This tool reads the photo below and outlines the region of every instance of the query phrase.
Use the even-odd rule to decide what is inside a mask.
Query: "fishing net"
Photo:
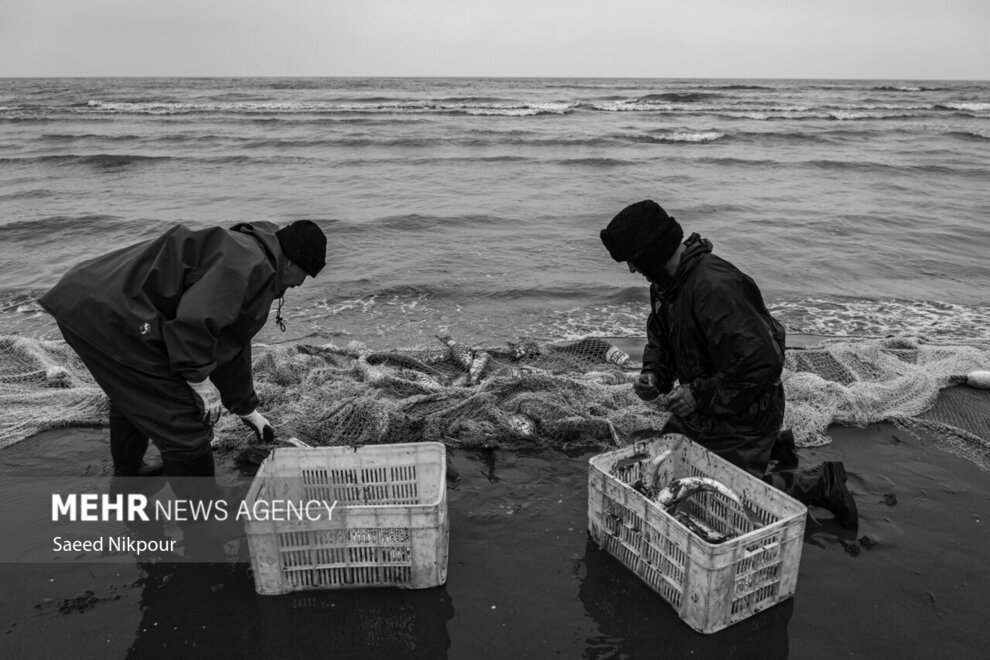
[[[500,346],[466,346],[445,335],[435,345],[405,350],[373,351],[356,342],[346,346],[291,344],[255,347],[254,377],[263,412],[284,437],[293,436],[311,446],[354,445],[430,440],[457,446],[513,448],[535,446],[617,446],[658,434],[668,415],[655,404],[638,400],[631,388],[641,366],[608,341],[593,337],[571,342],[541,343],[525,340]],[[938,344],[902,339],[829,340],[809,349],[789,350],[783,379],[787,402],[785,425],[793,430],[799,446],[817,446],[829,442],[826,430],[832,424],[859,426],[885,421],[936,436],[943,447],[990,471],[990,392],[955,385],[958,375],[990,367],[990,349],[978,346]],[[106,400],[80,361],[65,344],[18,337],[0,337],[0,448],[50,428],[106,424]],[[216,443],[221,451],[266,453],[267,448],[252,444],[253,436],[233,415],[225,415],[216,426]]]
[[[863,427],[867,424],[888,421],[921,437],[920,431],[927,431],[941,447],[990,471],[990,392],[960,385],[964,375],[972,371],[990,369],[990,348],[971,344],[948,345],[910,338],[863,339],[831,339],[807,350],[788,350],[783,380],[787,402],[784,426],[792,428],[799,446],[818,446],[831,442],[824,431],[832,424]]]

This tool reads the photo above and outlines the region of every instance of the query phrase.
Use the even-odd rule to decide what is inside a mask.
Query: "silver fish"
[[[524,414],[520,413],[509,415],[508,424],[512,432],[524,437],[531,437],[535,434],[536,428],[535,422],[531,418]]]
[[[469,367],[469,384],[474,385],[478,383],[482,374],[490,361],[490,355],[486,352],[482,350],[475,351]]]
[[[732,490],[717,480],[706,477],[685,477],[673,481],[657,495],[656,502],[670,512],[686,499],[702,491],[713,491],[736,503],[744,513],[753,525],[760,526],[754,511]]]
[[[656,500],[660,505],[667,509],[671,509],[685,499],[703,491],[712,491],[717,492],[741,506],[743,502],[732,490],[717,480],[706,477],[685,477],[673,481],[658,494]]]
[[[452,360],[466,371],[470,370],[473,358],[472,351],[460,345],[448,334],[444,334],[436,336],[440,341],[447,345],[449,354]]]

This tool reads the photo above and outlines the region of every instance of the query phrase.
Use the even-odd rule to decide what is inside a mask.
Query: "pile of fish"
[[[523,370],[511,364],[525,361],[529,363],[544,355],[544,350],[534,341],[507,342],[508,348],[484,348],[460,344],[448,334],[440,334],[435,337],[447,347],[446,358],[452,363],[461,369],[462,373],[448,384],[454,387],[469,387],[479,384],[483,375],[490,371],[492,376],[506,376],[519,378]],[[628,355],[615,346],[600,338],[589,337],[567,345],[547,346],[547,351],[563,356],[571,355],[584,357],[619,366],[624,365],[629,359]]]
[[[732,490],[718,480],[707,477],[696,476],[674,479],[663,488],[659,488],[660,472],[661,466],[677,448],[676,446],[659,454],[649,461],[645,469],[645,477],[631,485],[638,491],[656,503],[701,539],[711,544],[721,544],[737,535],[718,531],[697,516],[691,514],[679,507],[695,494],[703,492],[715,492],[737,505],[754,528],[761,525],[754,510]]]

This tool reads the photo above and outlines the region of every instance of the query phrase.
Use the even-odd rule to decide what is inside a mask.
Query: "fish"
[[[679,450],[686,440],[686,436],[681,436],[670,448],[660,453],[650,460],[646,470],[646,474],[648,483],[647,486],[651,492],[658,492],[660,488],[659,480],[662,466],[674,453]]]
[[[482,350],[478,350],[474,352],[470,365],[468,373],[469,377],[469,384],[474,385],[478,383],[482,374],[490,361],[490,355],[486,352]]]
[[[709,491],[716,492],[737,504],[753,526],[759,526],[758,518],[752,508],[745,504],[739,496],[729,488],[717,480],[707,477],[686,477],[684,478],[676,479],[658,493],[654,500],[667,511],[672,512],[682,502],[688,498],[702,491]]]
[[[450,358],[458,365],[462,367],[465,371],[470,371],[474,355],[471,350],[458,344],[448,333],[441,335],[436,335],[437,339],[447,345]]]
[[[673,516],[692,532],[706,542],[712,544],[721,544],[733,537],[725,534],[714,529],[702,521],[684,511],[677,511]]]
[[[673,449],[668,449],[650,460],[647,466],[647,482],[646,487],[652,492],[659,492],[659,486],[660,470],[663,464],[673,453]]]
[[[363,354],[354,363],[354,369],[360,377],[363,382],[374,384],[381,382],[384,378],[384,374],[380,367],[370,365]]]
[[[540,355],[540,349],[538,344],[531,340],[524,340],[516,343],[512,342],[508,342],[510,357],[517,361],[529,356]]]
[[[508,421],[508,425],[512,432],[518,435],[528,438],[534,436],[536,431],[536,426],[534,421],[526,415],[521,413],[516,413],[509,416]]]

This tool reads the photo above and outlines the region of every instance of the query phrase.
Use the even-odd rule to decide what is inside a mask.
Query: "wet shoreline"
[[[855,533],[842,530],[825,511],[814,510],[808,519],[796,597],[715,635],[698,635],[679,620],[671,607],[589,539],[587,532],[587,461],[595,452],[452,450],[452,464],[461,478],[448,486],[451,551],[446,585],[418,592],[385,589],[299,593],[274,598],[255,595],[247,564],[11,563],[0,565],[7,596],[0,605],[0,649],[6,657],[191,657],[210,652],[241,657],[414,657],[431,658],[588,657],[675,657],[832,658],[842,654],[869,657],[979,658],[983,650],[983,624],[990,602],[983,550],[990,545],[990,476],[967,462],[883,423],[866,429],[831,428],[832,445],[800,452],[802,461],[844,460],[863,520]],[[75,429],[48,432],[4,450],[0,462],[3,475],[66,474],[94,483],[110,472],[105,429]],[[228,459],[221,460],[221,482],[240,479]]]

